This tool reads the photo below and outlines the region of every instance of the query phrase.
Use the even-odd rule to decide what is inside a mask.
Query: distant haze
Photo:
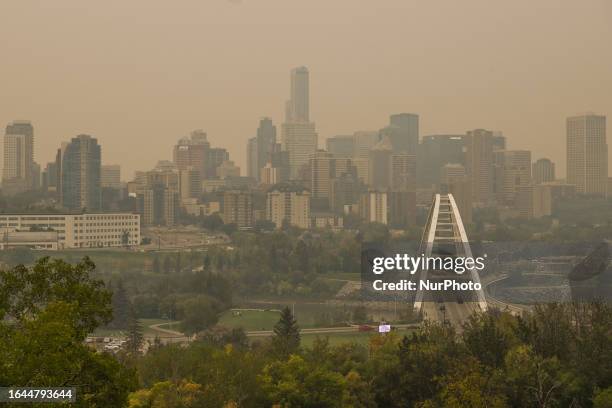
[[[559,177],[565,177],[565,117],[587,111],[608,115],[608,137],[612,120],[612,4],[609,0],[518,0],[494,3],[489,0],[435,1],[395,0],[362,1],[348,0],[178,0],[112,0],[93,2],[78,0],[2,0],[0,7],[0,125],[19,119],[31,120],[35,128],[35,159],[43,166],[52,159],[61,142],[83,132],[99,138],[104,163],[121,163],[124,179],[132,177],[134,170],[149,170],[158,159],[171,159],[171,145],[195,128],[205,129],[213,146],[226,147],[245,175],[245,145],[248,138],[254,136],[260,116],[271,116],[277,126],[283,119],[284,102],[289,96],[289,69],[305,64],[310,70],[311,119],[316,122],[321,147],[326,137],[384,127],[391,113],[414,112],[421,117],[421,135],[436,133],[462,133],[475,127],[504,131],[510,148],[531,149],[534,160],[545,155],[557,163]]]

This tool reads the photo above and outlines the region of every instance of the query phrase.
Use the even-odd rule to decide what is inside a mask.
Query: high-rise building
[[[269,162],[276,143],[277,133],[276,127],[270,118],[264,116],[260,121],[257,131],[256,140],[257,170],[254,177],[257,179],[259,174],[259,170],[265,166],[267,162]]]
[[[257,152],[257,137],[253,137],[249,139],[248,138],[246,154],[247,168],[247,176],[258,180],[260,179],[259,172]]]
[[[388,219],[389,225],[393,228],[401,228],[405,229],[416,224],[416,192],[414,191],[391,191],[387,194],[388,204]]]
[[[187,137],[180,139],[173,149],[173,161],[179,169],[183,169],[194,168],[199,172],[202,179],[206,178],[207,174],[207,170],[208,152],[210,148],[210,144],[207,140],[207,136],[205,132],[201,130],[196,130],[191,133],[190,137]]]
[[[546,184],[537,184],[533,186],[532,210],[530,215],[534,218],[539,218],[552,215],[553,186],[549,184],[545,183]]]
[[[353,134],[354,145],[353,158],[362,158],[369,159],[369,150],[373,147],[381,140],[379,132],[373,131],[358,131]]]
[[[331,188],[331,182],[334,177],[335,167],[335,162],[333,156],[329,153],[320,149],[312,155],[310,159],[311,181],[310,187],[311,193],[311,199],[314,201],[322,200],[327,204],[329,203]]]
[[[271,157],[270,162],[271,167],[275,169],[276,176],[276,183],[284,182],[288,181],[290,177],[290,173],[289,152],[282,149],[282,145],[278,142],[274,147]]]
[[[29,121],[15,121],[7,125],[4,138],[4,166],[2,180],[3,190],[4,194],[11,195],[29,190],[33,188],[33,176],[32,172],[34,164],[34,155],[33,151],[34,141],[34,132],[33,127]]]
[[[354,152],[354,136],[339,136],[331,137],[326,139],[326,147],[327,151],[336,157],[352,157]]]
[[[306,229],[310,228],[310,192],[297,185],[276,185],[267,195],[267,202],[266,209],[267,219],[273,222],[277,228],[282,228],[284,224],[301,228]]]
[[[420,187],[429,187],[440,184],[440,172],[443,166],[450,163],[460,164],[463,165],[465,161],[464,144],[464,135],[441,134],[439,135],[430,135],[424,136],[419,147],[419,153],[417,157],[418,174],[418,183]]]
[[[538,184],[555,181],[555,164],[549,159],[545,158],[541,158],[532,164],[532,178],[534,183]]]
[[[179,195],[178,191],[170,189],[160,183],[156,183],[140,191],[137,196],[139,204],[138,207],[143,219],[143,224],[150,225],[173,226],[176,222],[179,206]]]
[[[391,186],[393,190],[400,191],[416,191],[417,166],[416,155],[406,152],[399,152],[391,155]]]
[[[199,198],[202,192],[202,186],[200,173],[196,168],[190,167],[192,168],[183,169],[178,171],[179,179],[179,191],[181,203],[185,202],[190,199]]]
[[[309,70],[303,66],[292,69],[290,81],[290,99],[286,106],[286,122],[291,123],[309,123]]]
[[[228,160],[224,160],[217,168],[217,176],[221,179],[225,179],[231,177],[240,177],[240,167],[235,165],[234,161]]]
[[[276,133],[276,128],[270,118],[265,117],[260,120],[256,136],[248,140],[247,147],[247,176],[259,181],[261,170],[271,160],[271,156],[275,149],[277,132]]]
[[[281,138],[283,150],[288,152],[290,174],[289,175],[290,179],[298,179],[298,175],[301,167],[308,163],[309,157],[317,151],[317,136],[314,123],[301,122],[299,123],[284,123],[282,126],[282,133]]]
[[[260,171],[260,183],[266,185],[273,185],[281,182],[279,179],[279,169],[274,167],[273,168],[271,163],[267,163]]]
[[[586,194],[606,195],[608,172],[608,149],[606,135],[606,116],[589,113],[584,115],[569,117],[566,122],[567,139],[567,182],[575,185],[577,193]]]
[[[289,178],[293,180],[300,180],[300,173],[306,174],[303,169],[309,162],[310,156],[316,152],[318,143],[318,138],[315,128],[315,124],[310,121],[309,112],[309,73],[307,67],[299,67],[291,70],[290,99],[286,105],[286,112],[285,123],[282,124],[281,139],[282,150],[288,151],[289,169]]]
[[[229,160],[229,154],[225,148],[210,148],[207,153],[206,166],[206,170],[207,178],[219,177],[217,171],[218,167],[222,165],[223,162]]]
[[[391,174],[391,158],[393,152],[389,137],[385,137],[370,150],[369,157],[369,185],[376,190],[384,190],[390,188],[392,183]]]
[[[516,203],[517,195],[520,189],[531,184],[531,152],[524,150],[502,150],[494,152],[496,171],[495,190],[498,202],[508,205],[513,205]]]
[[[248,191],[242,191],[236,190],[234,191],[225,191],[223,194],[223,202],[222,217],[225,224],[234,224],[239,228],[248,228],[253,226],[253,195]]]
[[[406,152],[416,154],[419,141],[419,115],[408,113],[401,113],[399,114],[390,115],[389,125],[380,131],[381,138],[386,136],[389,137],[394,152]]]
[[[121,189],[121,170],[120,165],[101,165],[101,187],[106,188]]]
[[[178,216],[182,189],[182,184],[185,183],[185,196],[189,195],[188,190],[193,187],[193,180],[189,180],[184,177],[190,171],[199,175],[199,170],[192,167],[181,170],[175,163],[167,161],[160,161],[153,170],[147,172],[142,175],[137,193],[139,208],[143,220],[143,224],[148,225],[154,225],[171,226],[175,224]],[[192,177],[196,177],[194,173]]]
[[[360,198],[359,209],[360,217],[367,222],[374,222],[384,224],[388,224],[388,193],[385,191],[380,191],[373,190],[362,193]]]
[[[492,132],[493,138],[492,137],[493,141],[492,140],[493,146],[493,150],[506,150],[506,138],[501,131],[494,131]]]
[[[61,174],[61,186],[60,203],[62,207],[71,210],[77,210],[98,211],[101,207],[101,148],[96,139],[88,135],[81,134],[74,138],[59,152],[61,156],[61,166],[59,167]]]
[[[472,202],[471,184],[466,174],[465,168],[463,165],[454,163],[448,163],[442,167],[440,177],[440,192],[444,194],[448,193],[452,194],[457,205],[463,223],[467,225],[472,222]]]
[[[465,148],[465,163],[466,171],[472,185],[473,203],[482,206],[490,205],[493,200],[493,193],[494,177],[493,166],[494,162],[493,149],[493,132],[482,129],[468,131],[464,138]]]
[[[360,194],[361,186],[355,172],[351,173],[343,173],[332,180],[330,196],[331,209],[337,213],[343,213],[345,206],[353,205],[358,203]]]
[[[57,185],[57,162],[49,162],[46,166],[42,173],[41,177],[41,181],[43,190],[48,191],[56,191]]]
[[[309,164],[310,176],[311,206],[313,210],[327,210],[333,206],[332,201],[332,192],[334,180],[346,174],[356,177],[356,170],[350,158],[342,157],[335,157],[331,154],[322,150],[318,150],[310,159]]]

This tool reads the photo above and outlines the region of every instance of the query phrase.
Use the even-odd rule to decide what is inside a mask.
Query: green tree
[[[473,313],[463,327],[462,339],[464,343],[473,356],[481,361],[482,363],[492,367],[499,367],[503,364],[505,356],[507,352],[513,344],[512,338],[510,334],[499,327],[499,316],[494,315],[492,311],[485,313]]]
[[[156,383],[149,389],[145,389],[139,390],[131,394],[129,398],[129,408],[147,408],[151,407],[176,408],[193,408],[205,406],[204,393],[200,384],[183,380],[176,384],[170,381],[165,381]]]
[[[353,310],[353,322],[360,324],[368,321],[367,310],[367,308],[363,305],[357,305]]]
[[[281,312],[281,317],[274,327],[274,334],[272,338],[272,346],[274,351],[279,358],[284,359],[288,358],[292,354],[298,352],[300,345],[300,331],[296,321],[289,307],[285,307]]]
[[[311,365],[305,362],[300,356],[292,355],[288,361],[277,361],[265,367],[262,376],[262,382],[270,400],[274,404],[280,404],[280,406],[309,408],[322,407],[342,407],[346,397],[345,380],[341,375],[317,365]]]
[[[612,408],[612,387],[609,387],[601,391],[596,394],[593,400],[593,408]]]
[[[129,319],[127,329],[127,351],[132,354],[137,354],[139,352],[144,340],[142,326],[139,320],[136,315],[135,309],[132,308],[129,315]]]
[[[115,286],[112,297],[113,319],[109,324],[108,327],[114,329],[127,329],[129,324],[132,305],[124,288],[122,280],[119,280]]]
[[[181,320],[181,330],[188,335],[192,335],[200,332],[215,324],[218,320],[218,314],[220,311],[220,307],[218,302],[206,295],[198,295],[198,296],[190,298],[184,301],[179,305],[180,313],[179,317]]]
[[[128,392],[136,385],[133,373],[122,366],[111,356],[94,352],[84,344],[85,337],[98,327],[109,322],[112,318],[111,293],[104,288],[103,282],[90,278],[96,266],[87,258],[74,266],[60,260],[51,260],[45,257],[38,260],[32,267],[18,266],[10,270],[0,272],[0,384],[7,386],[47,387],[52,386],[78,386],[77,407],[93,407],[126,406]]]

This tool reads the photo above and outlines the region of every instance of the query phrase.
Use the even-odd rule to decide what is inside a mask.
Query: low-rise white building
[[[140,215],[129,213],[86,213],[82,214],[0,214],[0,231],[4,233],[19,231],[57,231],[57,249],[70,248],[93,248],[139,246],[141,241],[140,222]]]

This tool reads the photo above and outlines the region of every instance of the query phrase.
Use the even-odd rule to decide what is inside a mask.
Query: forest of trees
[[[460,331],[446,325],[426,323],[409,335],[372,335],[368,345],[349,343],[333,346],[324,338],[318,338],[311,347],[301,346],[299,325],[288,308],[283,311],[270,339],[249,342],[241,330],[213,333],[206,330],[187,346],[155,344],[144,356],[131,347],[116,355],[96,352],[84,345],[85,337],[96,328],[112,322],[112,294],[101,281],[93,278],[94,265],[87,259],[75,265],[43,257],[30,267],[20,266],[0,272],[0,384],[7,386],[77,386],[78,392],[77,407],[262,407],[268,406],[303,407],[609,407],[612,402],[612,308],[602,303],[541,305],[519,318],[498,310],[473,315]]]

